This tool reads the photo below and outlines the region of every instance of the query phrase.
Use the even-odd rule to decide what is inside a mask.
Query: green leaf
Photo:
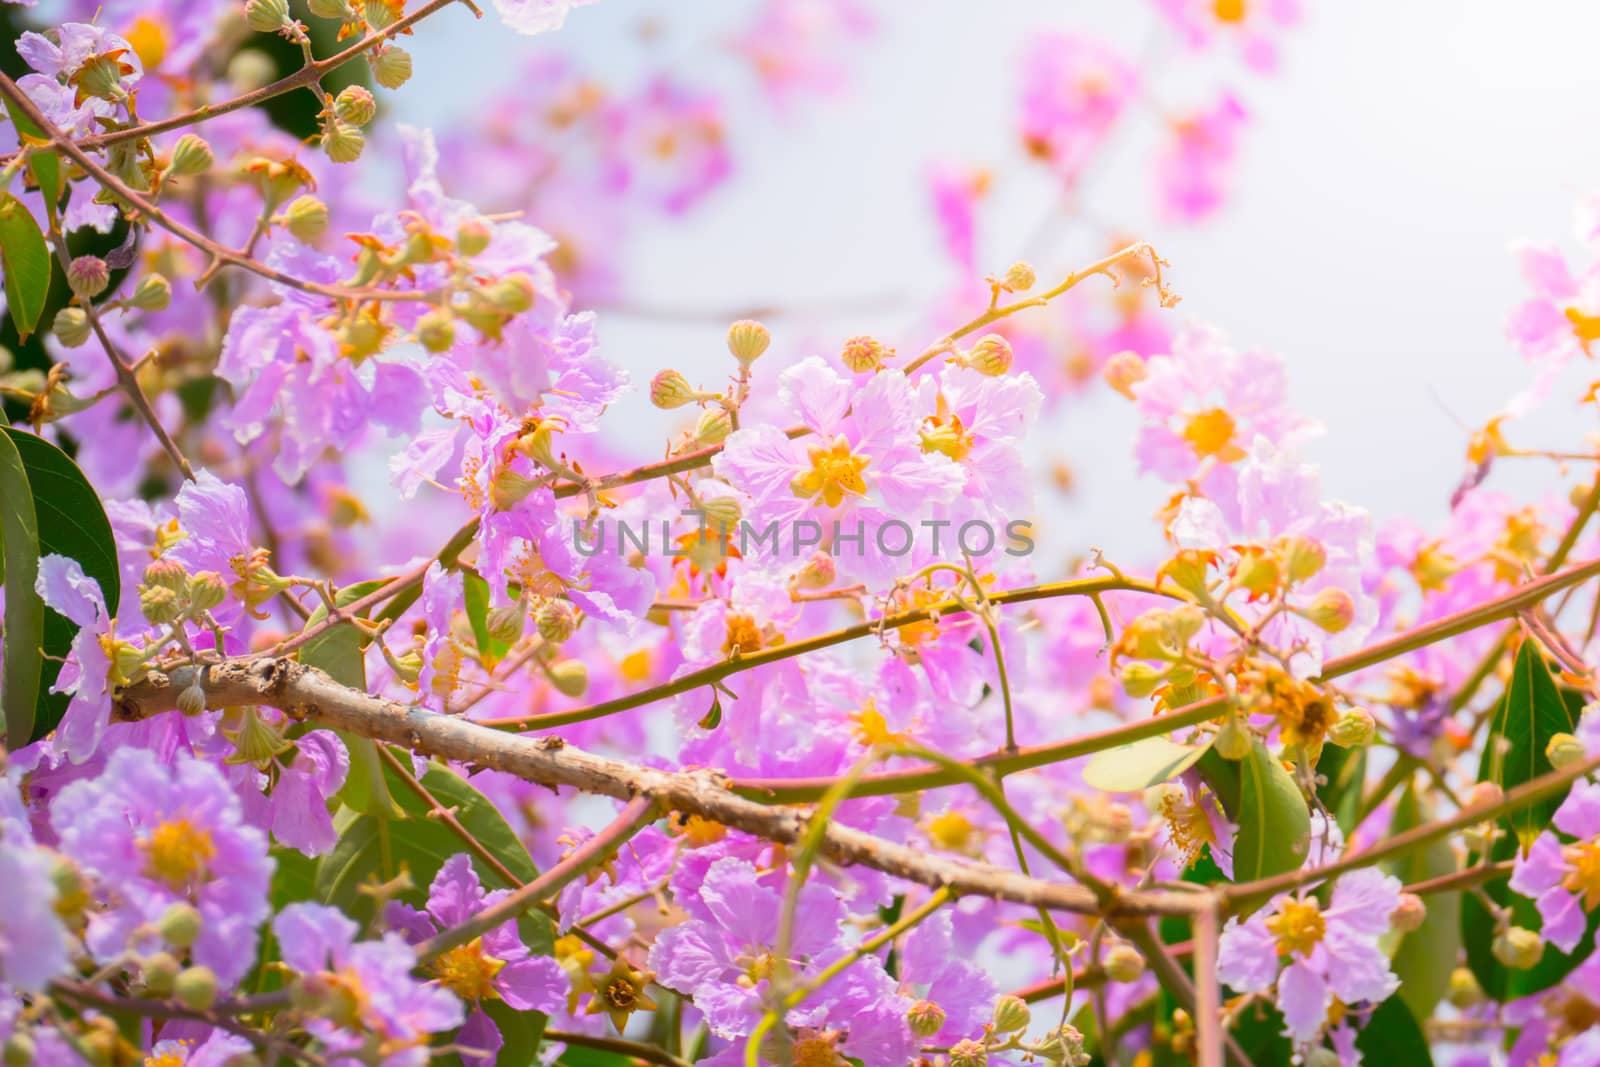
[[[21,456],[9,437],[0,432],[0,575],[10,576],[5,585],[3,654],[0,658],[0,708],[4,709],[7,748],[19,748],[32,738],[41,671],[45,606],[34,589],[38,562],[38,532],[32,494]]]
[[[1136,792],[1164,782],[1184,772],[1197,763],[1209,749],[1209,745],[1182,745],[1162,736],[1155,736],[1094,754],[1083,770],[1083,779],[1091,786],[1109,792]]]
[[[1480,762],[1479,781],[1493,781],[1507,791],[1553,770],[1544,752],[1554,734],[1575,731],[1576,721],[1548,669],[1535,641],[1525,640],[1517,655],[1511,680],[1492,720],[1490,737]],[[1505,823],[1526,846],[1545,828],[1564,799],[1564,794],[1557,794],[1505,816]]]
[[[1428,1018],[1447,991],[1460,948],[1461,892],[1437,893],[1427,899],[1427,917],[1419,929],[1402,935],[1392,959],[1392,968],[1401,981],[1399,994],[1415,1018]],[[1407,853],[1393,864],[1390,871],[1406,885],[1453,873],[1457,870],[1455,854],[1447,839],[1441,838]],[[1390,830],[1397,835],[1432,819],[1413,788],[1408,787],[1398,800]]]
[[[22,460],[37,522],[39,556],[54,554],[77,560],[87,576],[97,582],[109,611],[116,611],[121,596],[120,575],[114,537],[98,496],[80,469],[59,449],[35,435],[12,428],[0,429]],[[45,611],[43,629],[43,654],[30,740],[40,739],[56,727],[71,698],[66,695],[50,693],[78,628],[55,611]]]
[[[1370,1064],[1389,1063],[1406,1067],[1432,1067],[1433,1063],[1428,1040],[1401,996],[1395,994],[1378,1006],[1356,1037],[1355,1046],[1363,1055],[1363,1061]]]
[[[1355,828],[1355,819],[1359,809],[1366,768],[1367,753],[1365,749],[1349,749],[1328,743],[1323,748],[1316,767],[1317,774],[1326,781],[1318,789],[1318,795],[1324,807],[1333,814],[1342,831],[1348,836]]]
[[[488,623],[490,592],[487,582],[475,571],[468,569],[463,571],[464,608],[473,633],[478,651],[486,667],[490,667],[501,660],[509,650],[509,643],[492,638]]]
[[[504,1043],[495,1061],[495,1067],[529,1067],[537,1060],[547,1017],[540,1012],[515,1010],[499,999],[482,1003],[483,1009],[500,1032]]]
[[[44,308],[51,281],[52,263],[46,242],[38,224],[19,200],[9,194],[0,194],[0,261],[4,268],[4,288],[12,319],[21,338],[25,339],[34,329]]]
[[[1528,970],[1512,970],[1503,966],[1492,954],[1496,921],[1476,894],[1463,893],[1460,906],[1460,930],[1468,966],[1484,990],[1492,999],[1503,1002],[1539,992],[1558,984],[1592,953],[1600,920],[1600,908],[1591,913],[1585,935],[1572,953],[1566,955],[1547,943],[1540,961]],[[1535,931],[1542,929],[1542,919],[1533,901],[1511,891],[1503,879],[1495,879],[1485,884],[1482,889],[1497,906],[1511,908],[1511,924]],[[1517,856],[1518,848],[1515,838],[1505,834],[1496,843],[1489,858],[1493,862],[1503,862]],[[1472,857],[1470,863],[1482,862],[1480,857]]]
[[[342,684],[361,691],[366,687],[363,631],[353,623],[340,623],[311,639],[299,651],[300,662],[323,671]],[[345,804],[362,813],[392,815],[397,811],[386,786],[375,744],[373,740],[336,730],[350,755],[350,770],[338,796]],[[335,603],[343,607],[381,586],[380,580],[346,586],[335,595]],[[306,629],[321,625],[328,615],[325,605],[317,608],[307,620]]]
[[[362,885],[393,878],[405,868],[417,888],[402,899],[425,900],[428,886],[447,858],[469,849],[461,837],[437,818],[430,817],[428,806],[391,772],[385,774],[386,785],[400,811],[395,819],[345,812],[339,843],[317,863],[316,897],[360,918],[371,914],[371,898],[359,891]],[[441,764],[432,764],[420,781],[441,804],[453,810],[456,820],[513,876],[524,883],[538,874],[527,849],[491,802],[471,784]],[[548,954],[553,944],[553,929],[541,913],[536,913],[522,925],[525,940],[535,952]],[[515,888],[493,867],[473,853],[473,865],[487,889]],[[395,750],[402,761],[410,761],[410,754]]]
[[[59,155],[53,150],[33,152],[29,157],[28,166],[44,198],[51,204],[59,204],[61,189]],[[49,144],[49,139],[33,121],[13,107],[8,114],[19,132],[19,147],[34,147]]]
[[[1240,792],[1239,829],[1234,842],[1234,876],[1236,882],[1243,883],[1298,869],[1307,856],[1310,840],[1309,810],[1298,786],[1275,756],[1258,739],[1253,741],[1252,750],[1240,764],[1241,787]]]

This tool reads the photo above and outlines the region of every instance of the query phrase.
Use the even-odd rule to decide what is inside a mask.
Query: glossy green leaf
[[[493,638],[489,630],[490,592],[487,582],[475,571],[463,570],[464,608],[480,655],[486,666],[496,663],[510,650],[506,642]]]
[[[358,812],[392,816],[397,810],[387,789],[375,743],[370,739],[336,730],[350,755],[350,770],[338,795],[340,799]],[[311,639],[299,651],[300,662],[323,671],[341,684],[360,690],[365,690],[364,635],[354,623],[340,623]],[[382,585],[380,580],[346,586],[335,595],[335,603],[343,608]],[[326,606],[318,606],[306,623],[307,629],[320,625],[327,617]]]
[[[0,432],[0,575],[6,576],[4,607],[4,644],[0,662],[0,706],[4,711],[7,748],[24,746],[32,737],[41,672],[45,606],[34,589],[38,560],[38,532],[32,494],[20,454],[8,436]]]
[[[38,150],[29,155],[28,167],[44,198],[51,203],[59,203],[61,190],[60,163],[58,154],[53,150]],[[50,143],[44,133],[33,121],[16,109],[10,109],[9,116],[18,130],[20,146],[40,146]]]
[[[1306,857],[1310,841],[1309,810],[1298,786],[1281,764],[1259,740],[1254,740],[1251,752],[1240,763],[1240,802],[1238,815],[1239,829],[1234,842],[1234,876],[1237,883],[1252,881],[1300,868]]]
[[[46,302],[53,269],[49,250],[39,225],[21,202],[9,194],[0,194],[0,261],[4,270],[4,287],[10,314],[20,336],[25,339],[35,329]]]
[[[1489,740],[1480,762],[1479,780],[1495,782],[1508,791],[1553,770],[1544,752],[1554,734],[1574,731],[1575,718],[1549,671],[1535,641],[1526,640],[1518,652],[1507,692],[1494,711]],[[1545,828],[1565,797],[1559,793],[1507,815],[1504,822],[1527,845]]]
[[[80,469],[62,451],[38,436],[12,428],[0,430],[14,447],[24,466],[37,524],[38,556],[56,554],[76,560],[86,575],[97,583],[109,610],[115,611],[121,597],[120,574],[114,538],[100,499]],[[30,741],[39,739],[55,728],[71,699],[67,695],[50,693],[78,628],[55,611],[44,611],[43,652]]]
[[[1398,1067],[1432,1067],[1433,1062],[1427,1037],[1403,999],[1397,994],[1380,1004],[1357,1034],[1355,1046],[1363,1054],[1363,1062],[1371,1064],[1392,1064]]]
[[[1600,920],[1600,908],[1591,913],[1585,935],[1572,953],[1562,953],[1547,943],[1540,961],[1531,969],[1514,971],[1503,966],[1491,953],[1496,930],[1494,918],[1474,893],[1461,894],[1460,917],[1461,938],[1468,966],[1490,998],[1503,1002],[1545,990],[1560,982],[1592,953]],[[1536,931],[1542,929],[1542,919],[1533,901],[1511,891],[1503,878],[1485,883],[1483,890],[1496,905],[1510,908],[1512,924]],[[1496,844],[1490,857],[1493,862],[1509,861],[1519,853],[1515,837],[1504,835]],[[1481,862],[1476,856],[1470,862]]]
[[[1399,994],[1415,1018],[1428,1018],[1448,990],[1450,976],[1456,964],[1460,946],[1461,892],[1433,894],[1427,898],[1427,917],[1420,928],[1402,935],[1392,959],[1392,969],[1401,981]],[[1406,853],[1395,862],[1390,871],[1406,885],[1453,873],[1457,869],[1455,853],[1447,839],[1441,838]],[[1408,787],[1397,801],[1390,834],[1400,834],[1430,820],[1434,813],[1426,808],[1413,789]]]
[[[1176,743],[1163,736],[1155,736],[1097,753],[1089,761],[1082,772],[1085,782],[1094,787],[1109,792],[1136,792],[1170,780],[1196,764],[1209,749],[1209,745],[1187,745]]]

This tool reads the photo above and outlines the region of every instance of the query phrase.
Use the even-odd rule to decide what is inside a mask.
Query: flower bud
[[[1014,356],[1011,344],[1006,338],[997,334],[986,334],[966,354],[962,360],[962,364],[986,376],[997,377],[1005,374],[1010,370],[1014,360]]]
[[[234,93],[240,95],[260,89],[275,80],[277,76],[277,67],[273,59],[258,48],[242,48],[236,52],[228,62],[226,70],[227,81]]]
[[[1484,992],[1470,968],[1457,966],[1451,973],[1446,997],[1454,1007],[1464,1010],[1483,1002],[1485,996]]]
[[[1025,292],[1032,288],[1036,281],[1036,272],[1032,265],[1024,261],[1018,261],[1009,266],[1001,280],[1004,287],[1013,292]]]
[[[412,74],[412,59],[409,53],[397,46],[389,46],[374,55],[369,53],[368,61],[374,80],[382,87],[393,90],[399,88],[409,80]]]
[[[356,13],[348,0],[308,0],[307,7],[312,15],[320,18],[333,19],[343,22],[352,22],[356,20]]]
[[[390,663],[391,669],[402,683],[413,686],[418,683],[423,662],[420,654],[414,650],[395,657]]]
[[[491,483],[490,490],[491,501],[496,510],[508,511],[524,500],[537,488],[537,481],[521,474],[510,467],[504,467],[496,474]]]
[[[927,1000],[919,1000],[907,1011],[907,1019],[910,1029],[915,1036],[922,1038],[931,1038],[943,1028],[947,1017],[945,1011],[936,1004]]]
[[[80,298],[88,300],[102,293],[108,287],[110,271],[104,260],[98,257],[85,255],[72,259],[66,271],[67,280],[70,288]]]
[[[141,612],[150,623],[157,625],[168,624],[176,621],[183,615],[184,605],[179,594],[166,586],[139,586],[138,592]]]
[[[373,96],[369,90],[359,85],[350,85],[340,91],[335,99],[334,106],[335,114],[340,120],[358,127],[367,125],[375,116],[376,104]]]
[[[216,1001],[218,993],[218,981],[216,975],[208,966],[191,966],[178,973],[174,983],[173,996],[179,1003],[193,1011],[208,1011]]]
[[[143,573],[142,580],[145,585],[161,586],[178,593],[186,592],[189,582],[189,577],[183,566],[174,560],[167,558],[159,558],[147,565]]]
[[[970,1039],[964,1039],[951,1046],[948,1055],[948,1067],[987,1067],[987,1051],[983,1044]]]
[[[172,954],[165,952],[156,952],[144,958],[140,964],[140,983],[141,991],[145,996],[157,999],[164,999],[172,994],[177,976],[181,969],[181,964]]]
[[[313,195],[307,194],[298,197],[288,205],[281,217],[288,230],[298,241],[310,243],[325,234],[329,224],[329,213],[325,203]]]
[[[1113,946],[1104,958],[1103,965],[1107,977],[1113,982],[1131,983],[1143,975],[1146,965],[1143,956],[1131,945],[1124,943]]]
[[[742,364],[748,366],[761,356],[770,345],[770,333],[764,325],[754,320],[741,320],[730,325],[727,337],[727,343],[730,353]]]
[[[82,308],[68,306],[58,311],[52,323],[52,333],[61,344],[68,348],[75,348],[84,344],[90,337],[92,330],[87,314]]]
[[[1130,400],[1135,399],[1134,386],[1148,377],[1148,370],[1144,360],[1138,353],[1130,350],[1124,350],[1113,355],[1106,363],[1102,372],[1103,378],[1114,390]]]
[[[290,19],[288,0],[249,0],[245,6],[246,22],[251,30],[263,33],[275,33],[289,25]]]
[[[221,605],[227,597],[227,586],[221,576],[213,571],[201,571],[191,577],[189,587],[190,615],[196,615]]]
[[[850,338],[844,343],[840,358],[846,368],[855,373],[862,373],[879,369],[895,353],[873,337],[863,335]]]
[[[1321,571],[1326,561],[1326,550],[1320,542],[1302,535],[1287,535],[1276,540],[1275,546],[1290,582],[1301,582],[1309,579]]]
[[[421,346],[430,353],[440,354],[449,350],[455,342],[455,326],[453,314],[444,309],[436,309],[426,313],[418,319],[414,329],[416,339]]]
[[[681,372],[673,369],[666,369],[656,374],[651,382],[649,395],[651,403],[656,407],[665,410],[672,410],[686,405],[699,399],[701,395]]]
[[[802,589],[824,589],[834,584],[837,577],[837,565],[833,555],[819,550],[811,556],[794,577],[796,587]]]
[[[1304,1067],[1341,1067],[1342,1062],[1338,1053],[1331,1048],[1324,1046],[1318,1046],[1307,1053],[1304,1060]]]
[[[1167,678],[1167,671],[1141,662],[1127,663],[1121,670],[1121,681],[1126,694],[1136,699],[1148,696]]]
[[[215,160],[211,147],[204,139],[192,133],[182,135],[174,147],[169,168],[169,173],[176,176],[192,176],[204,173],[212,169],[215,164]]]
[[[559,662],[551,666],[549,673],[552,682],[561,693],[570,697],[579,697],[586,691],[588,683],[587,668],[580,660],[568,659]]]
[[[179,948],[187,948],[193,945],[197,939],[201,928],[201,916],[197,909],[188,903],[178,902],[169,906],[162,914],[157,922],[157,928],[162,938],[168,943]]]
[[[1276,591],[1281,580],[1281,572],[1276,558],[1258,546],[1248,545],[1241,548],[1240,556],[1233,569],[1233,581],[1236,586],[1247,591],[1252,599],[1266,596]]]
[[[339,121],[330,121],[324,127],[322,138],[322,147],[331,161],[338,164],[354,162],[362,155],[365,145],[365,136],[359,128]]]
[[[1181,589],[1202,600],[1210,596],[1208,569],[1215,560],[1212,553],[1194,549],[1183,549],[1176,554],[1158,571],[1158,578],[1170,580]]]
[[[206,711],[206,695],[203,687],[197,684],[192,684],[180,691],[176,699],[177,708],[185,717],[194,717]]]
[[[1248,728],[1238,715],[1230,715],[1217,734],[1213,747],[1217,754],[1227,760],[1237,762],[1249,755],[1253,747],[1253,738]]]
[[[473,217],[460,223],[456,236],[456,248],[465,256],[476,256],[487,249],[493,238],[493,227],[486,219]]]
[[[517,272],[506,275],[496,282],[489,290],[488,297],[496,309],[508,315],[514,315],[524,313],[532,309],[535,303],[536,292],[533,280],[525,273]]]
[[[1375,735],[1376,725],[1373,716],[1364,707],[1347,709],[1329,728],[1328,739],[1338,746],[1345,748],[1360,748],[1370,744]]]
[[[141,278],[128,302],[134,307],[142,311],[157,312],[165,310],[171,303],[171,284],[163,274],[153,273]]]
[[[0,1062],[6,1067],[31,1067],[35,1060],[36,1052],[36,1044],[28,1032],[18,1029],[11,1034],[0,1048]]]
[[[699,509],[703,515],[706,528],[719,536],[734,529],[742,518],[742,508],[737,497],[730,495],[702,499],[699,503]]]
[[[1031,1010],[1022,998],[1006,993],[996,999],[993,1014],[993,1025],[998,1033],[1008,1033],[1024,1030],[1031,1022]]]
[[[1319,591],[1303,614],[1307,619],[1328,633],[1339,633],[1348,627],[1355,617],[1355,603],[1350,594],[1340,588],[1328,587]]]
[[[492,639],[509,645],[517,641],[522,635],[527,615],[520,604],[511,604],[492,609],[487,613],[486,624],[489,635]]]
[[[1582,743],[1570,733],[1562,732],[1551,736],[1545,750],[1545,754],[1552,767],[1557,770],[1562,770],[1581,762],[1586,758],[1586,752]]]
[[[1416,893],[1400,893],[1397,905],[1390,917],[1391,927],[1400,933],[1409,933],[1420,929],[1427,917],[1427,905]]]
[[[1472,809],[1490,807],[1500,804],[1504,799],[1504,790],[1499,784],[1491,781],[1482,781],[1474,784],[1468,795],[1466,807]]]
[[[701,447],[722,444],[732,431],[732,422],[730,414],[719,406],[708,408],[703,411],[696,425],[693,436],[695,443]]]
[[[576,630],[578,622],[576,609],[568,600],[552,598],[541,603],[535,613],[535,627],[541,638],[547,642],[559,645],[569,639]]]
[[[1527,970],[1536,965],[1543,956],[1543,944],[1536,932],[1520,927],[1513,926],[1495,938],[1491,949],[1494,957],[1505,966],[1514,970]]]

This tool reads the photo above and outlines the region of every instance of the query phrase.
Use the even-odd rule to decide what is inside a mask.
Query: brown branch
[[[108,146],[196,125],[206,120],[250,107],[305,86],[316,86],[325,75],[362,55],[384,41],[407,31],[419,21],[461,0],[431,0],[418,10],[337,53],[309,64],[277,81],[217,104],[205,105],[175,116],[77,139],[74,144],[83,150],[95,150]],[[18,152],[0,158],[0,169],[13,163]]]
[[[583,752],[555,738],[530,738],[488,729],[470,722],[387,701],[340,685],[319,671],[286,659],[258,659],[153,673],[117,696],[116,715],[129,721],[176,708],[178,694],[191,685],[201,685],[212,708],[262,704],[279,707],[291,716],[408,748],[418,753],[496,770],[536,783],[572,788],[617,799],[651,798],[665,811],[680,811],[787,846],[804,840],[810,822],[805,812],[759,804],[730,792],[719,775],[709,771],[667,772]],[[1196,905],[1194,894],[1131,890],[1120,893],[1104,908],[1088,888],[1031,878],[988,864],[963,862],[894,843],[832,821],[823,835],[823,854],[842,864],[860,864],[921,885],[1055,910],[1092,914],[1189,915]]]

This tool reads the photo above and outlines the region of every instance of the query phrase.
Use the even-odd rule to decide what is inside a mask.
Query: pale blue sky
[[[1600,73],[1589,52],[1600,35],[1600,4],[1540,0],[1511,5],[1483,0],[1308,0],[1309,19],[1289,40],[1280,74],[1267,80],[1240,74],[1238,63],[1192,65],[1156,76],[1155,96],[1172,101],[1230,71],[1254,117],[1232,207],[1217,223],[1176,231],[1153,219],[1139,128],[1089,186],[1090,209],[1151,240],[1170,261],[1184,314],[1218,323],[1241,345],[1272,347],[1288,359],[1295,402],[1330,428],[1312,450],[1330,492],[1384,515],[1440,516],[1463,465],[1464,425],[1480,423],[1526,382],[1527,370],[1503,339],[1502,320],[1523,292],[1505,245],[1518,235],[1568,242],[1573,194],[1600,185],[1600,140],[1592,132]],[[1147,2],[1064,3],[1053,0],[879,0],[881,34],[857,53],[857,85],[845,102],[813,101],[784,121],[754,103],[735,112],[741,182],[681,223],[653,227],[628,263],[631,289],[649,303],[711,309],[777,301],[818,307],[861,293],[905,293],[913,303],[867,316],[784,323],[780,337],[816,339],[819,350],[860,329],[896,336],[951,279],[930,228],[922,172],[932,157],[969,158],[999,167],[998,212],[981,260],[993,270],[1015,258],[1054,198],[1049,180],[1020,163],[1013,146],[1017,56],[1039,28],[1075,25],[1134,49],[1153,17]],[[529,40],[453,7],[416,37],[416,77],[394,100],[396,118],[438,126],[461,120],[485,91],[504,88],[527,49],[566,48],[608,80],[638,76],[638,27],[657,16],[667,32],[653,47],[721,86],[748,86],[718,55],[714,42],[754,6],[744,0],[607,0],[575,12],[559,35]],[[1104,398],[1067,407],[1044,433],[1044,446],[1071,459],[1083,479],[1083,496],[1050,517],[1064,544],[1115,546],[1117,531],[1147,527],[1160,487],[1130,479],[1131,419],[1125,405]],[[717,365],[720,329],[609,318],[602,333],[609,354],[645,374],[667,363],[693,372]],[[1061,231],[1036,261],[1044,278],[1091,259],[1101,240],[1082,225]],[[1522,432],[1574,445],[1583,429],[1571,404],[1559,400],[1548,418]],[[657,437],[663,422],[637,397],[625,416]],[[1553,482],[1506,470],[1501,483],[1520,492]]]

